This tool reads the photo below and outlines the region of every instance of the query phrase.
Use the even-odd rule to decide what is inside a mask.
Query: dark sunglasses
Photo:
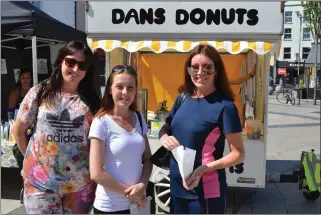
[[[79,69],[83,71],[87,71],[88,70],[90,66],[87,62],[83,61],[78,61],[72,58],[65,58],[64,61],[65,61],[65,65],[68,67],[73,67],[77,64]]]
[[[212,64],[206,64],[202,65],[201,69],[200,67],[197,63],[196,65],[191,65],[191,67],[187,67],[187,69],[188,73],[192,76],[194,76],[198,74],[199,70],[201,70],[201,74],[204,74],[209,75],[213,74],[215,70],[215,66]]]
[[[126,65],[115,65],[117,66],[113,67],[112,72],[117,72],[121,70],[126,70],[130,72],[136,73],[136,71],[132,66]]]

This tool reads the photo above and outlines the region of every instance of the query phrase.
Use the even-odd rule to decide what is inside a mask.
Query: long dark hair
[[[135,111],[137,110],[137,92],[138,82],[137,73],[133,67],[127,66],[118,65],[113,68],[111,73],[107,81],[104,94],[102,99],[101,106],[96,115],[97,117],[101,117],[111,112],[111,111],[114,107],[114,101],[111,94],[109,93],[114,80],[115,75],[126,73],[130,75],[135,79],[136,91],[135,97],[133,102],[132,103],[129,107],[130,110]],[[115,67],[116,68],[118,69],[116,71]]]
[[[32,74],[31,71],[25,68],[21,68],[19,73],[18,80],[16,84],[16,88],[17,87],[21,89],[22,88],[22,84],[20,80],[22,75],[26,73],[29,73],[31,78],[30,85],[31,88],[33,84],[32,78]]]
[[[185,74],[185,82],[184,84],[185,88],[190,95],[192,95],[195,93],[196,87],[192,81],[189,73],[187,68],[192,66],[191,65],[191,61],[193,57],[199,54],[205,55],[206,56],[212,60],[215,66],[216,76],[214,80],[214,85],[215,89],[224,93],[227,98],[233,101],[234,101],[234,95],[228,81],[225,68],[222,60],[219,54],[215,48],[209,45],[198,45],[191,50],[185,62],[184,68]]]
[[[81,41],[71,41],[62,48],[60,49],[56,60],[54,64],[54,68],[49,80],[46,80],[41,83],[42,85],[46,85],[42,96],[41,101],[47,104],[52,105],[56,102],[57,97],[56,93],[61,91],[62,84],[63,82],[63,78],[61,69],[61,65],[64,59],[68,55],[72,55],[76,53],[76,52],[80,52],[83,56],[85,60],[89,65],[93,65],[93,54],[89,47],[85,43]],[[94,78],[94,73],[93,66],[89,66],[89,68],[87,69],[85,77],[80,81],[78,88],[79,94],[82,100],[88,105],[92,112],[96,112],[99,107],[100,103],[100,99],[95,89]]]

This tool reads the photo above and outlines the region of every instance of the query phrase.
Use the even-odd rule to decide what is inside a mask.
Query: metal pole
[[[274,61],[273,72],[273,85],[277,84],[276,83],[276,76],[277,70],[276,65],[277,59],[276,61],[277,57],[275,53],[273,53],[274,57]]]
[[[317,77],[318,65],[317,61],[318,61],[318,36],[316,36],[316,52],[315,67],[315,75],[314,80],[315,84],[314,87],[314,91],[313,104],[316,105],[316,101],[317,87]]]
[[[300,22],[299,37],[299,49],[298,64],[297,79],[297,84],[299,83],[300,67],[301,50],[301,34],[302,30],[301,32],[302,26],[302,16],[299,16]]]
[[[37,51],[36,40],[36,36],[33,36],[32,39],[32,54],[33,70],[33,83],[34,85],[38,83],[38,79],[37,64]]]
[[[105,84],[107,84],[107,81],[109,77],[110,73],[110,54],[109,52],[105,52]]]

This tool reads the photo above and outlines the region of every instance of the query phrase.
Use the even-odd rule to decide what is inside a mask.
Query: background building
[[[304,74],[304,62],[307,58],[310,51],[313,40],[311,33],[306,26],[306,21],[304,17],[304,10],[301,5],[301,1],[286,1],[284,9],[284,34],[282,37],[282,44],[279,57],[276,63],[277,71],[276,83],[278,83],[279,79],[281,75],[287,75],[287,83],[292,84],[296,80],[298,73],[298,66],[300,66],[299,75]],[[298,65],[298,61],[301,63]]]

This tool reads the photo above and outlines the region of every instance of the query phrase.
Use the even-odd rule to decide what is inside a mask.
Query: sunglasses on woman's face
[[[112,70],[112,72],[117,72],[121,70],[126,70],[131,72],[136,73],[136,71],[132,66],[126,65],[119,65],[115,66]]]
[[[204,74],[209,75],[213,74],[215,70],[215,66],[212,64],[205,64],[200,67],[198,64],[194,64],[196,65],[191,65],[191,67],[187,67],[187,70],[190,75],[193,76],[197,75],[201,69],[201,73],[199,74]]]
[[[83,61],[78,61],[72,58],[65,58],[64,61],[65,61],[65,65],[68,67],[74,67],[77,63],[79,70],[86,71],[88,70],[90,66],[87,62]]]

